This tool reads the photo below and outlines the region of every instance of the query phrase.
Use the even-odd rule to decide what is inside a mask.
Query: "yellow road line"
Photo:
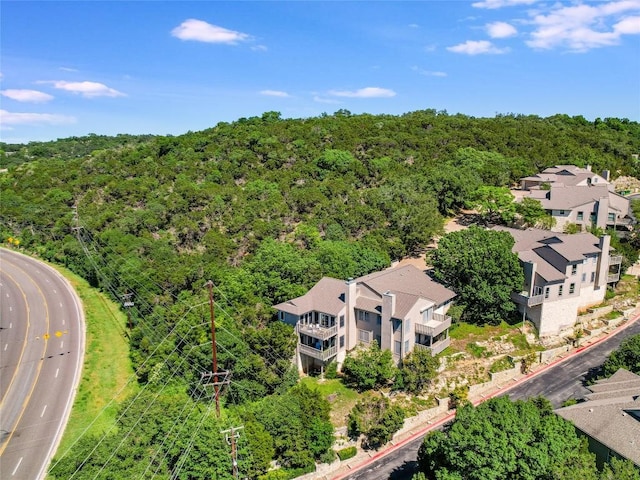
[[[26,410],[39,379],[40,374],[44,363],[44,359],[46,352],[48,341],[45,339],[42,355],[43,360],[39,362],[36,375],[29,392],[22,405],[21,411],[16,421],[4,443],[0,448],[0,456],[3,454],[18,426]],[[48,305],[45,297],[39,286],[27,272],[18,267],[14,264],[18,269],[22,270],[35,286],[43,299],[45,309],[46,331],[48,332],[50,324]]]

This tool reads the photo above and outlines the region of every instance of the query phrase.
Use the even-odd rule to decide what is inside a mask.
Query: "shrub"
[[[514,365],[513,360],[508,356],[504,356],[494,362],[491,366],[489,370],[490,373],[495,373],[511,369],[515,366]]]
[[[354,446],[352,446],[339,450],[336,452],[340,460],[343,461],[353,457],[357,454],[357,448]]]

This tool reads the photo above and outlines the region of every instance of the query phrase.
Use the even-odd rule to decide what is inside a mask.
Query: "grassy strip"
[[[114,424],[119,403],[138,389],[129,355],[128,341],[125,335],[126,316],[119,310],[118,306],[97,290],[90,287],[84,279],[63,268],[56,266],[57,270],[67,278],[83,302],[86,324],[86,334],[85,355],[82,376],[69,420],[56,456],[63,455],[86,430],[86,434],[101,434]]]
[[[330,400],[331,410],[330,414],[332,424],[336,427],[341,427],[346,425],[346,418],[349,412],[361,397],[362,395],[355,391],[345,386],[340,379],[329,379],[321,380],[315,377],[302,377],[301,382],[311,389],[317,389],[322,396]]]

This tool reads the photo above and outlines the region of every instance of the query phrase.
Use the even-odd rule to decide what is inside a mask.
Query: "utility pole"
[[[125,307],[127,313],[128,321],[128,326],[129,330],[132,330],[132,324],[131,317],[130,308],[134,306],[133,302],[129,300],[133,295],[133,293],[128,293],[128,292],[122,295],[121,296],[121,297],[123,301],[123,307]]]
[[[220,432],[225,434],[225,438],[227,442],[231,447],[232,469],[232,473],[234,480],[239,478],[238,466],[237,461],[237,440],[240,435],[239,431],[245,427],[241,426],[239,427],[232,427],[229,429]]]
[[[207,286],[209,291],[209,298],[211,325],[212,347],[212,371],[202,374],[201,379],[206,387],[212,385],[214,389],[214,398],[216,405],[216,412],[218,419],[220,416],[220,405],[219,401],[220,393],[220,386],[230,383],[229,372],[227,371],[218,371],[217,358],[217,350],[215,332],[215,314],[213,292],[213,282],[209,281],[205,286]]]

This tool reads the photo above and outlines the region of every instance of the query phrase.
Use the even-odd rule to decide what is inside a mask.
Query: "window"
[[[565,215],[565,210],[559,210],[559,215]]]
[[[615,213],[609,213],[608,216],[608,221],[610,222],[614,222],[615,220]]]
[[[366,311],[360,310],[358,310],[358,319],[359,321],[368,322],[370,319],[370,313]]]
[[[405,322],[405,332],[409,332],[410,330],[410,319],[406,319]]]
[[[340,318],[340,325],[339,323],[340,328],[343,328],[345,325],[345,319],[344,315],[341,315]]]
[[[409,340],[406,340],[404,345],[405,351],[405,353],[409,351]]]
[[[550,290],[550,288],[548,287],[545,288],[544,298],[547,299],[549,298]]]
[[[569,294],[573,294],[575,291],[575,283],[571,283],[570,286],[569,290]]]
[[[279,311],[278,316],[280,321],[284,321],[284,313],[283,311]]]
[[[582,283],[585,283],[586,281],[586,273],[582,273],[582,277],[581,279]]]
[[[380,326],[381,324],[381,315],[377,315],[377,325]]]
[[[574,263],[571,267],[571,275],[574,276],[577,274],[577,265],[575,264]]]
[[[344,348],[345,344],[345,337],[343,334],[341,337],[340,335],[339,344],[340,348]]]
[[[595,280],[595,272],[591,272],[591,282],[593,283]]]
[[[558,295],[561,296],[563,295],[563,285],[560,285],[559,288]]]
[[[400,327],[402,323],[401,321],[397,319],[393,319],[393,330],[394,332],[398,330]]]
[[[399,341],[395,341],[394,344],[394,354],[399,355],[401,355],[401,342]]]
[[[584,217],[584,212],[580,211],[578,212],[577,213],[577,218],[576,216],[577,221],[582,221]]]

